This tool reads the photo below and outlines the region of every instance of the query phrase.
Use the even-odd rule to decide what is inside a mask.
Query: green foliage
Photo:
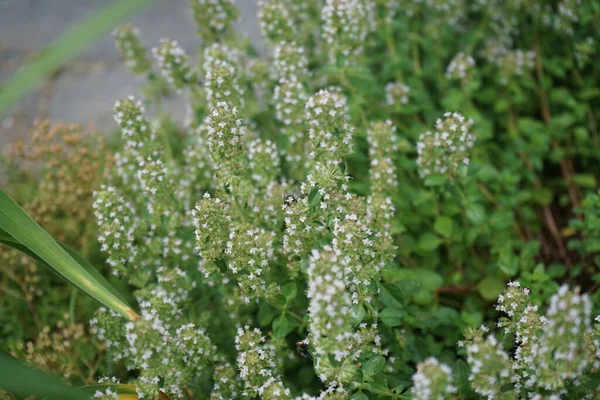
[[[173,398],[355,399],[512,398],[593,398],[598,392],[598,327],[591,324],[597,310],[599,215],[598,66],[593,62],[600,9],[598,2],[471,2],[342,0],[314,1],[272,0],[261,2],[260,24],[268,46],[262,59],[230,28],[237,13],[229,0],[206,3],[199,0],[190,4],[204,41],[197,65],[175,41],[163,39],[152,52],[157,63],[153,66],[132,25],[118,31],[117,43],[133,73],[147,77],[145,102],[130,97],[116,103],[115,116],[123,140],[93,202],[100,246],[109,272],[127,284],[139,304],[140,318],[129,323],[112,309],[101,308],[91,322],[93,335],[107,346],[108,359],[131,372],[111,371],[125,382],[135,384],[140,398],[157,398],[161,390]],[[154,122],[145,109],[159,105],[165,84],[186,98],[190,112],[182,129],[165,114]]]

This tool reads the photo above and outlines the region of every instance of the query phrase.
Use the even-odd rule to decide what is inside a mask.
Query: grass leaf
[[[97,11],[94,15],[78,23],[41,51],[29,62],[18,70],[4,85],[0,86],[0,115],[27,91],[43,80],[45,76],[51,73],[82,50],[106,34],[116,25],[153,0],[114,0],[113,2]]]
[[[135,320],[139,317],[131,307],[130,308],[118,293],[99,273],[72,250],[67,250],[59,244],[34,221],[26,213],[4,190],[0,190],[0,241],[26,253],[48,265],[63,277],[107,307],[131,320]]]

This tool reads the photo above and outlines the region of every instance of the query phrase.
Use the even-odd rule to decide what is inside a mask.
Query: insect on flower
[[[298,341],[296,344],[296,349],[299,355],[303,358],[307,360],[312,360],[312,357],[308,349],[308,345],[307,340],[302,340],[304,341]]]
[[[296,203],[301,196],[300,192],[297,188],[293,188],[284,192],[284,203],[286,206],[290,206],[294,203]]]

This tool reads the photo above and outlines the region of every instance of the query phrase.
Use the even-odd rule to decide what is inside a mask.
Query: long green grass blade
[[[0,115],[27,91],[36,85],[46,76],[92,43],[106,34],[115,26],[141,8],[153,0],[115,0],[99,10],[93,15],[75,25],[47,47],[38,53],[30,62],[19,69],[0,89]]]
[[[135,320],[140,316],[129,306],[109,283],[91,266],[85,262],[81,263],[82,259],[73,252],[71,254],[60,245],[34,221],[26,213],[4,190],[0,190],[0,227],[4,232],[0,234],[0,238],[4,238],[3,242],[21,250],[25,247],[27,255],[33,253],[37,259],[41,260],[73,284],[109,308],[131,320]],[[6,239],[6,235],[10,235],[11,240]]]
[[[55,378],[45,374],[39,370],[33,369],[21,363],[5,352],[0,351],[0,387],[18,398],[25,398],[29,396],[34,396],[41,399],[50,397],[65,400],[89,400],[90,395],[66,385]]]
[[[59,241],[55,240],[63,249],[89,273],[94,276],[95,279],[117,297],[125,303],[127,302],[121,293],[114,288],[100,273],[76,252]],[[15,239],[0,227],[0,243],[1,243],[14,248],[26,254],[47,267],[54,270],[52,266],[47,263],[28,248]]]

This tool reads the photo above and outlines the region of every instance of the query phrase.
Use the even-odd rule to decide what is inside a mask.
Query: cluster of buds
[[[252,178],[260,187],[264,187],[275,180],[280,171],[280,153],[275,143],[269,140],[255,139],[248,144],[248,152],[249,164],[252,174]]]
[[[135,266],[135,260],[139,250],[135,243],[136,234],[139,229],[138,225],[139,223],[134,206],[121,195],[117,191],[114,187],[103,185],[98,192],[94,192],[94,198],[93,207],[99,233],[98,238],[102,250],[105,254],[107,258],[107,263],[113,268],[112,273],[115,275],[121,275],[125,274],[130,266]]]
[[[351,126],[348,111],[347,100],[339,88],[333,87],[321,90],[309,98],[306,104],[306,117],[310,126],[309,133],[309,137],[311,144],[311,157],[323,161],[339,161],[341,157],[348,155],[352,153],[353,141],[352,143],[354,128]]]
[[[594,361],[597,351],[596,346],[588,344],[593,336],[591,325],[591,302],[588,296],[580,294],[578,289],[570,290],[564,285],[552,297],[545,316],[539,315],[537,307],[529,303],[529,290],[521,287],[518,282],[509,282],[508,287],[498,300],[497,309],[507,314],[508,318],[501,318],[497,324],[508,334],[514,335],[516,346],[513,359],[508,355],[491,334],[485,341],[483,337],[488,330],[484,327],[466,332],[468,362],[471,368],[471,380],[473,388],[481,395],[497,398],[510,398],[521,397],[538,399],[541,392],[559,399],[568,393],[577,393],[583,382],[581,378],[586,371],[597,368],[598,363]],[[502,386],[512,382],[513,386],[510,391],[503,391]]]
[[[446,72],[446,77],[450,79],[454,79],[465,80],[475,65],[475,60],[471,55],[465,54],[459,51],[451,61],[447,67]]]
[[[125,176],[131,173],[135,173],[135,179],[141,190],[145,195],[150,213],[155,219],[168,212],[165,206],[171,197],[172,185],[170,181],[162,150],[157,141],[156,135],[144,115],[144,108],[140,101],[136,101],[132,95],[126,99],[115,103],[115,120],[121,129],[122,134],[126,141],[123,155],[128,165],[123,166],[128,169],[123,171],[118,175]]]
[[[196,22],[197,32],[203,42],[210,43],[221,40],[226,37],[231,33],[233,24],[238,17],[239,12],[233,0],[190,0],[190,7],[194,21]]]
[[[348,380],[353,376],[331,376],[328,366],[321,364],[329,362],[327,357],[331,354],[338,363],[350,356],[348,344],[352,333],[352,323],[353,319],[351,299],[347,292],[344,271],[346,267],[344,258],[339,252],[328,246],[321,251],[313,250],[308,269],[308,288],[310,327],[311,341],[315,350],[316,363],[315,368],[322,381],[329,382],[336,380],[343,382]]]
[[[246,128],[242,122],[237,116],[237,108],[231,106],[225,102],[218,102],[206,117],[204,123],[207,134],[208,144],[212,163],[217,174],[217,179],[221,185],[237,185],[240,179],[248,173],[248,162],[247,153],[244,141],[244,137],[246,133]]]
[[[119,51],[124,63],[134,75],[143,75],[148,73],[151,69],[152,65],[147,53],[146,49],[139,39],[139,30],[130,23],[117,28],[113,32],[116,46]]]
[[[452,372],[451,368],[445,364],[439,362],[436,358],[431,357],[417,365],[417,371],[412,377],[413,384],[412,395],[415,400],[431,400],[444,399],[457,391],[457,388],[453,385]]]
[[[239,69],[241,62],[240,55],[234,50],[219,44],[215,44],[205,49],[203,66],[204,74],[204,86],[206,93],[206,97],[208,108],[212,109],[220,102],[226,102],[232,106],[240,108],[244,105],[243,91],[240,85]]]
[[[322,10],[322,38],[330,63],[336,64],[341,56],[349,62],[353,62],[356,58],[361,56],[364,50],[364,45],[368,35],[376,29],[375,22],[375,2],[372,0],[326,0]]]
[[[526,51],[518,49],[516,50],[511,50],[504,44],[498,41],[492,40],[487,40],[485,46],[484,55],[488,62],[495,64],[500,69],[501,75],[501,82],[506,83],[508,82],[511,76],[521,76],[534,68],[535,64],[536,52],[532,50]]]
[[[514,390],[504,390],[504,386],[508,383],[517,383],[518,377],[513,373],[511,360],[495,337],[491,335],[484,339],[484,335],[488,332],[488,328],[484,326],[477,329],[468,329],[465,335],[468,343],[459,342],[459,346],[465,346],[467,354],[467,362],[470,368],[470,373],[469,380],[476,393],[489,399],[497,399],[506,400],[513,399],[518,397]]]
[[[581,384],[580,378],[589,366],[587,350],[585,345],[586,339],[591,327],[591,302],[588,295],[579,294],[579,289],[571,290],[564,284],[551,299],[544,321],[544,327],[539,341],[539,345],[532,349],[533,365],[536,373],[527,380],[526,385],[531,384],[556,391],[564,389],[571,384],[577,386]]]
[[[262,34],[266,41],[274,44],[280,41],[292,41],[296,38],[297,30],[291,13],[287,6],[288,1],[282,0],[260,0],[259,7],[258,17]]]
[[[574,36],[574,27],[579,21],[580,17],[579,12],[579,8],[581,5],[581,0],[561,0],[556,5],[556,9],[554,9],[549,4],[544,11],[543,21],[548,25],[552,26],[556,30],[570,36]]]
[[[475,137],[470,131],[473,121],[456,112],[452,113],[446,112],[443,119],[438,119],[435,126],[436,130],[434,132],[428,131],[421,135],[417,144],[417,152],[418,154],[417,163],[420,169],[420,176],[425,177],[431,174],[442,174],[453,177],[459,174],[461,167],[469,165],[469,149],[473,147],[475,141]]]
[[[308,61],[304,47],[297,45],[295,41],[286,42],[282,41],[275,46],[273,54],[273,63],[275,74],[279,79],[295,77],[299,81],[304,83],[309,76]]]
[[[186,52],[179,46],[177,42],[166,39],[161,39],[158,46],[152,49],[153,55],[157,61],[161,72],[163,76],[172,87],[178,92],[182,92],[185,87],[196,82],[197,77],[191,66]]]
[[[281,399],[286,400],[292,400],[291,391],[284,386],[280,378],[273,373],[276,366],[275,361],[274,346],[267,344],[259,329],[251,329],[248,325],[243,328],[239,328],[235,339],[236,349],[238,351],[237,362],[239,373],[244,385],[243,395],[250,397],[260,396],[262,399],[269,400]]]
[[[303,47],[297,45],[293,42],[279,42],[274,51],[274,74],[277,78],[277,83],[274,89],[273,98],[275,109],[276,118],[284,125],[282,130],[288,142],[285,149],[286,159],[294,172],[293,177],[302,179],[308,166],[308,149],[305,137],[306,126],[304,109],[308,98],[308,92],[305,86],[309,76],[308,67],[308,61]]]
[[[390,82],[385,85],[386,97],[386,102],[388,106],[395,106],[408,103],[409,99],[410,88],[405,84],[401,82]]]

